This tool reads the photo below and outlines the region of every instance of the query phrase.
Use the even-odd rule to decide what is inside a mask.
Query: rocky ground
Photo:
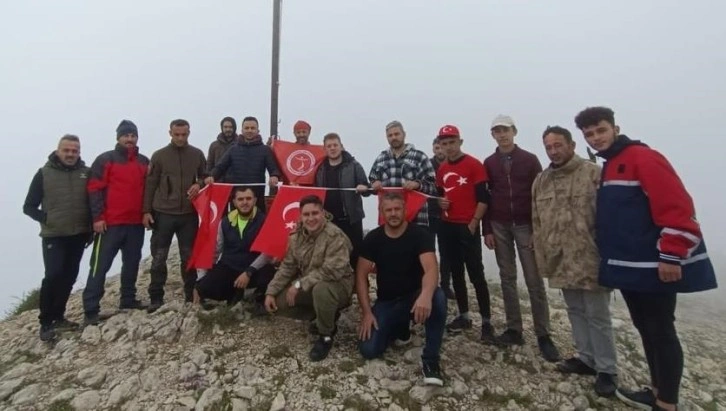
[[[355,329],[359,316],[355,302],[338,321],[340,330],[330,357],[319,363],[310,363],[307,356],[312,342],[305,321],[278,317],[254,317],[242,307],[220,307],[209,312],[181,303],[181,293],[176,271],[178,255],[170,256],[170,282],[167,286],[168,304],[152,315],[139,311],[117,313],[99,326],[63,334],[54,346],[38,341],[37,310],[0,322],[0,408],[7,410],[450,410],[563,410],[628,409],[616,400],[597,398],[591,391],[592,378],[561,375],[539,357],[534,336],[527,332],[527,345],[504,350],[480,344],[476,317],[474,330],[460,336],[445,336],[442,361],[447,383],[440,389],[421,385],[420,358],[423,329],[417,326],[413,344],[405,349],[391,349],[382,360],[364,361],[357,355]],[[694,314],[678,324],[686,359],[681,408],[692,410],[726,410],[726,363],[724,359],[725,332],[714,325],[714,318],[705,318],[712,326],[703,327]],[[631,388],[646,382],[646,368],[639,342],[620,301],[616,301],[614,314],[621,383]],[[569,324],[561,296],[553,291],[550,296],[553,338],[565,356],[572,353]],[[504,318],[499,284],[491,284],[495,328],[502,332]],[[118,278],[110,278],[103,311],[113,314],[118,301]],[[72,295],[68,313],[70,320],[82,320],[80,293]],[[149,274],[140,274],[139,295],[144,298]],[[522,298],[524,312],[528,312],[528,301]],[[531,318],[525,318],[525,327],[531,329]],[[455,304],[450,302],[450,315],[455,314]]]

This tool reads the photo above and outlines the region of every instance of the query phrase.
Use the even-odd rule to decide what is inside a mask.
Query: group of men
[[[378,155],[368,174],[343,147],[340,136],[332,132],[323,137],[326,158],[316,172],[315,186],[353,189],[329,191],[324,200],[314,195],[301,198],[299,228],[290,235],[285,255],[281,262],[250,249],[265,218],[264,182],[275,188],[281,177],[271,149],[262,140],[256,118],[244,117],[239,137],[235,120],[226,116],[207,156],[189,144],[190,125],[182,119],[170,123],[171,143],[147,158],[137,152],[138,130],[128,119],[118,125],[116,148],[99,156],[89,170],[80,158],[80,140],[74,135],[63,136],[45,166],[34,176],[23,211],[40,223],[46,272],[41,288],[40,339],[53,340],[56,330],[78,327],[64,316],[66,302],[76,278],[84,248],[92,244],[91,268],[83,297],[86,324],[98,324],[105,277],[119,249],[122,254],[120,309],[158,310],[164,302],[167,257],[173,236],[178,237],[185,301],[225,300],[233,304],[252,288],[257,304],[271,313],[308,305],[315,313],[309,330],[318,336],[309,354],[312,361],[325,359],[333,345],[339,313],[349,305],[354,291],[361,309],[359,353],[366,358],[380,357],[390,345],[403,345],[411,340],[410,321],[425,324],[425,343],[422,359],[425,384],[443,385],[439,356],[445,331],[455,334],[472,328],[465,272],[474,289],[481,319],[481,341],[497,346],[522,345],[524,340],[517,284],[517,255],[529,294],[535,334],[542,356],[561,372],[596,376],[594,389],[600,396],[615,396],[642,409],[676,409],[684,360],[674,325],[676,294],[717,287],[690,197],[666,158],[644,144],[621,135],[610,108],[594,107],[581,111],[574,120],[589,145],[606,161],[603,168],[577,155],[570,130],[557,126],[547,128],[541,137],[551,164],[544,171],[536,156],[513,143],[518,129],[510,116],[498,115],[489,128],[498,148],[482,162],[463,152],[461,134],[455,125],[442,126],[433,142],[433,159],[407,142],[403,124],[395,120],[385,127],[389,148]],[[620,289],[643,342],[651,378],[649,389],[630,391],[617,387],[617,363],[609,306],[612,289]],[[205,184],[234,183],[231,211],[220,222],[213,268],[198,273],[187,268],[199,220],[190,202]],[[550,336],[549,309],[543,278],[548,278],[550,287],[562,289],[577,354],[563,361]],[[487,249],[493,249],[499,266],[507,329],[497,336],[492,324],[489,290],[484,276],[482,238]],[[151,276],[148,307],[137,300],[135,287],[145,227],[151,230]],[[363,196],[384,190],[378,205],[384,223],[363,237]],[[406,219],[406,196],[388,186],[421,192],[431,197],[411,222]],[[293,126],[297,144],[309,144],[311,125],[301,120]],[[456,300],[458,315],[447,324],[447,298]],[[371,304],[369,278],[376,275],[376,300]],[[435,237],[438,241],[440,259],[436,257]]]

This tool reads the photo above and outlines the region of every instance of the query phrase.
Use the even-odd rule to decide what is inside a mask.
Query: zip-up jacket
[[[93,222],[105,221],[107,225],[142,224],[143,210],[144,189],[149,160],[148,158],[138,153],[138,146],[130,150],[118,143],[115,149],[99,155],[93,163],[91,169],[91,175],[87,185]]]
[[[229,139],[221,132],[214,141],[210,145],[208,150],[207,163],[209,173],[217,164],[221,159],[226,152],[238,138],[236,134]]]
[[[361,165],[346,151],[342,152],[343,160],[338,170],[339,178],[339,188],[354,188],[358,185],[369,185],[365,172]],[[354,191],[329,191],[326,195],[340,195],[342,199],[344,216],[352,223],[356,223],[363,220],[365,216],[361,195]],[[326,179],[326,171],[330,165],[326,158],[316,172],[315,186],[320,187],[330,187]]]
[[[531,207],[532,203],[531,188],[536,177],[542,170],[542,166],[536,155],[522,149],[515,145],[514,151],[506,154],[501,153],[498,149],[483,162],[489,177],[490,200],[488,208],[483,220],[483,231],[484,235],[492,233],[491,222],[520,225],[531,225]],[[510,161],[509,173],[506,170],[504,156]]]
[[[146,180],[143,212],[148,213],[155,211],[168,214],[179,215],[196,213],[187,195],[189,188],[196,183],[201,186],[206,173],[206,163],[203,152],[199,149],[188,144],[180,147],[171,143],[165,147],[158,150],[152,155]]]
[[[272,151],[268,146],[263,144],[261,137],[257,136],[253,141],[246,141],[243,137],[239,137],[226,152],[212,170],[212,175],[216,181],[220,181],[228,183],[265,183],[265,170],[272,176],[280,176]]]
[[[715,274],[705,246],[692,199],[677,174],[665,157],[641,142],[631,140],[622,134],[611,147],[597,155],[605,159],[597,203],[597,242],[601,257],[599,276],[599,283],[607,287],[643,292],[693,292],[717,288]],[[682,265],[682,280],[666,283],[660,280],[658,274],[658,262]]]

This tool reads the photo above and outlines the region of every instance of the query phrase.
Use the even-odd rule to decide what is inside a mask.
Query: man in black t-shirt
[[[431,233],[424,227],[408,223],[405,219],[405,203],[400,193],[388,192],[383,195],[379,208],[385,219],[385,224],[371,231],[363,240],[356,271],[356,290],[363,317],[359,329],[360,342],[359,349],[364,358],[369,359],[381,356],[391,342],[411,340],[409,325],[411,318],[417,323],[425,323],[426,338],[422,356],[424,380],[425,384],[443,386],[439,358],[446,319],[446,297],[442,289],[438,287],[438,266],[435,254],[434,239]],[[371,309],[368,275],[374,263],[377,271],[377,301]]]

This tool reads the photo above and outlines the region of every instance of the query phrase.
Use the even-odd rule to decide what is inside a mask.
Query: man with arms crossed
[[[380,357],[392,340],[406,341],[410,339],[409,323],[412,317],[416,323],[425,323],[426,342],[422,354],[424,380],[426,384],[442,386],[443,382],[439,362],[440,352],[446,320],[446,298],[442,289],[438,287],[438,271],[433,236],[424,227],[408,223],[405,218],[405,203],[401,193],[390,192],[384,194],[379,207],[386,223],[371,231],[364,240],[356,272],[356,290],[362,313],[362,318],[359,331],[360,342],[359,349],[365,359]],[[377,269],[377,299],[372,309],[370,304],[368,274],[373,263]]]

